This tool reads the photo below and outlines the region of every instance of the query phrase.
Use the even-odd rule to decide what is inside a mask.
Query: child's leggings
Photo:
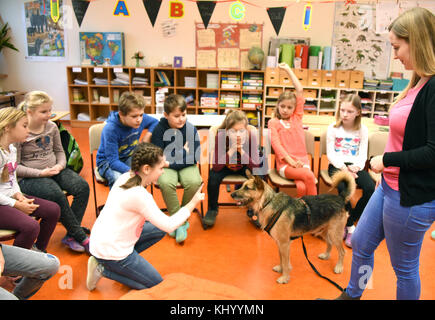
[[[400,205],[400,192],[390,188],[383,178],[382,183],[376,189],[364,210],[351,239],[353,252],[351,274],[350,280],[345,292],[352,297],[357,297],[361,296],[373,271],[374,263],[374,252],[381,241],[385,239],[393,268],[397,278],[396,298],[408,300],[419,299],[421,287],[419,272],[419,260],[422,243],[425,234],[435,220],[435,200],[423,204],[410,207],[404,207]]]
[[[301,197],[307,195],[317,195],[316,179],[313,172],[309,169],[305,167],[299,168],[295,168],[289,165],[288,164],[284,171],[284,174],[287,179],[292,179],[295,181],[297,192],[297,197]]]
[[[77,242],[81,243],[88,237],[82,228],[81,224],[88,202],[90,189],[88,183],[79,174],[68,168],[66,168],[57,175],[51,177],[35,178],[24,178],[18,183],[23,193],[35,196],[40,198],[49,200],[57,203],[61,210],[60,222],[63,224],[67,231],[68,236],[73,237]],[[73,196],[71,205],[62,190],[66,191]]]
[[[39,250],[44,251],[46,250],[49,240],[55,228],[60,216],[60,207],[54,202],[27,195],[27,197],[34,200],[34,204],[40,205],[30,216],[27,214],[13,207],[0,205],[0,229],[17,230],[17,235],[15,238],[13,245],[30,250],[34,243]],[[41,220],[39,222],[31,217],[33,217]]]

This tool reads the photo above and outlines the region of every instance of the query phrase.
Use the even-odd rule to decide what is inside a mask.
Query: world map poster
[[[121,32],[79,32],[80,42],[80,57],[82,65],[95,65],[119,66],[124,65],[125,57],[125,53],[124,34]]]

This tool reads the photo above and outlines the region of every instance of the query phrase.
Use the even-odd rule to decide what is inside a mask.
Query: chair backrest
[[[321,159],[322,156],[327,154],[327,142],[326,140],[327,132],[325,129],[320,136],[320,155],[319,155]]]
[[[368,159],[369,159],[374,156],[378,155],[382,155],[384,152],[388,138],[389,132],[378,131],[377,132],[373,132],[369,134],[368,149]]]
[[[105,121],[104,123],[92,125],[89,129],[89,139],[90,153],[92,154],[93,152],[98,150],[100,144],[102,131],[105,125]]]
[[[315,137],[312,133],[307,130],[303,130],[305,131],[305,141],[307,154],[310,154],[312,158],[313,159],[314,159],[315,147]]]

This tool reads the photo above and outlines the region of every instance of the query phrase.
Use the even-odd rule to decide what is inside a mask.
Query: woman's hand
[[[52,166],[52,168],[47,168],[42,170],[40,174],[40,177],[50,177],[58,174],[59,172],[56,168],[55,170]]]
[[[372,170],[376,173],[381,173],[384,169],[383,159],[383,155],[379,155],[374,157],[370,160],[370,165]]]

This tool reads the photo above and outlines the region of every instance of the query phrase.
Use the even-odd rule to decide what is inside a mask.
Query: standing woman
[[[400,95],[390,110],[389,117],[390,132],[384,154],[371,159],[371,167],[376,172],[383,172],[383,178],[367,205],[352,237],[353,256],[350,282],[346,289],[338,299],[360,299],[366,285],[367,266],[372,273],[374,262],[374,252],[381,241],[385,238],[391,262],[397,278],[396,299],[419,299],[421,288],[419,272],[419,260],[422,242],[425,234],[435,219],[435,50],[435,17],[429,10],[419,7],[407,11],[394,20],[389,27],[390,32],[389,37],[396,59],[400,59],[406,70],[413,70],[412,78],[408,86]]]

